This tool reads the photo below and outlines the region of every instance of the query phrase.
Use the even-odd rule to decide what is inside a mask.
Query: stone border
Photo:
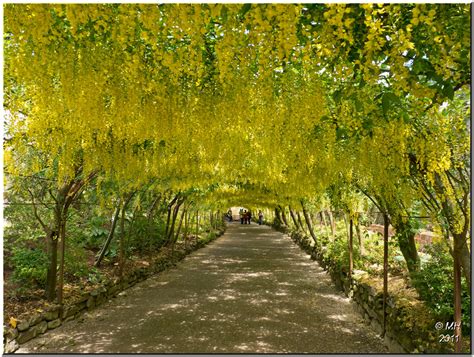
[[[215,236],[201,240],[185,251],[174,251],[172,255],[163,257],[148,267],[141,267],[124,276],[122,280],[115,278],[96,289],[92,291],[84,293],[75,301],[71,304],[67,305],[62,308],[58,305],[54,305],[45,312],[33,314],[22,319],[17,322],[16,328],[4,326],[4,334],[3,353],[14,353],[21,345],[46,332],[54,329],[69,321],[79,318],[84,312],[92,310],[111,298],[116,296],[121,292],[129,288],[137,283],[146,279],[175,265],[189,254],[205,246],[219,237],[225,232],[225,228],[212,232]]]
[[[371,326],[377,333],[382,334],[383,314],[383,294],[379,292],[372,286],[362,281],[365,272],[361,271],[354,271],[351,285],[346,273],[332,261],[329,257],[325,257],[322,249],[313,243],[312,238],[303,235],[299,232],[290,232],[284,227],[277,230],[286,234],[303,250],[310,255],[312,260],[317,260],[323,269],[329,273],[333,282],[338,289],[342,291],[355,302],[355,308],[364,318],[366,324]],[[403,327],[403,317],[409,314],[402,306],[397,305],[395,297],[388,295],[387,302],[386,332],[384,338],[384,343],[388,348],[390,353],[453,353],[452,345],[438,343],[438,337],[434,331],[425,331],[418,329],[414,325],[412,329],[407,329]]]

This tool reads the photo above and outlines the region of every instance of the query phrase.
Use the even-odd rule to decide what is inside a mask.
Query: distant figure
[[[241,208],[239,212],[241,223],[242,225],[244,222],[244,217],[245,219],[244,214],[244,210]]]
[[[228,216],[229,222],[232,222],[233,220],[232,211],[233,210],[229,209],[227,214]]]
[[[244,210],[243,217],[243,223],[246,224],[247,224],[247,220],[248,214],[247,210]]]
[[[247,220],[248,224],[251,224],[251,215],[252,217],[250,209],[247,213]]]
[[[262,225],[263,223],[263,213],[260,209],[258,214],[259,220],[259,225]]]

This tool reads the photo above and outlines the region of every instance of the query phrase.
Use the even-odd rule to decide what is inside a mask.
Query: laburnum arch
[[[466,128],[470,74],[469,5],[425,4],[331,4],[144,4],[8,4],[4,6],[5,144],[5,170],[12,185],[19,176],[41,176],[51,181],[57,203],[50,226],[42,222],[51,242],[50,296],[55,296],[57,239],[63,257],[67,211],[86,186],[92,184],[105,201],[116,191],[122,206],[133,193],[145,189],[176,198],[173,204],[187,202],[204,210],[225,212],[231,204],[274,208],[317,206],[328,197],[356,220],[359,194],[367,196],[398,229],[405,229],[413,202],[420,202],[450,238],[457,269],[470,281],[469,233],[469,132]],[[416,269],[417,255],[409,245],[403,250],[409,269]]]

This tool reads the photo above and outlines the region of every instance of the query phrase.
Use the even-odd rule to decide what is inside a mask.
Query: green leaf
[[[448,98],[448,99],[452,100],[454,97],[454,89],[452,85],[448,82],[445,82],[443,87],[442,90],[442,94]]]
[[[396,104],[400,104],[400,100],[395,94],[391,92],[386,92],[388,93],[384,93],[382,97],[382,108],[384,116],[386,116],[391,106],[395,105]]]

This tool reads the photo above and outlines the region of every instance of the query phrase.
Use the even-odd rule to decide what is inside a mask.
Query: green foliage
[[[36,249],[19,248],[14,250],[11,259],[15,268],[12,276],[14,281],[24,284],[28,287],[39,287],[44,288],[46,282],[48,262],[48,257],[42,250]]]
[[[325,255],[329,256],[334,263],[336,264],[339,269],[346,271],[348,270],[348,264],[349,260],[348,249],[347,237],[342,234],[337,234],[334,241],[330,241],[327,245],[327,249]]]
[[[92,267],[89,272],[87,276],[87,281],[90,283],[94,284],[98,284],[104,281],[104,277],[102,273],[96,267]]]
[[[89,272],[89,267],[87,261],[87,256],[86,252],[81,245],[69,246],[66,251],[65,258],[65,274],[72,279],[88,276]]]
[[[102,216],[91,216],[90,220],[86,221],[87,225],[84,230],[84,246],[90,249],[95,249],[99,248],[106,238],[109,232],[109,228],[106,226],[109,224],[107,219]]]
[[[199,237],[198,241],[202,244],[206,244],[206,243],[211,241],[217,237],[216,233],[212,231],[211,231],[204,236],[203,237]]]
[[[165,222],[159,217],[153,222],[149,222],[147,218],[142,216],[135,217],[135,219],[132,226],[129,231],[128,238],[128,248],[130,252],[135,252],[142,253],[155,250],[162,246],[164,242],[165,228]]]
[[[454,311],[454,303],[453,298],[454,294],[453,279],[453,261],[452,257],[447,250],[445,245],[439,243],[426,247],[431,259],[423,259],[420,271],[414,275],[414,283],[421,297],[440,321],[453,321]],[[468,287],[464,278],[462,280],[462,324],[463,334],[469,334],[471,326],[470,306],[471,302]]]

